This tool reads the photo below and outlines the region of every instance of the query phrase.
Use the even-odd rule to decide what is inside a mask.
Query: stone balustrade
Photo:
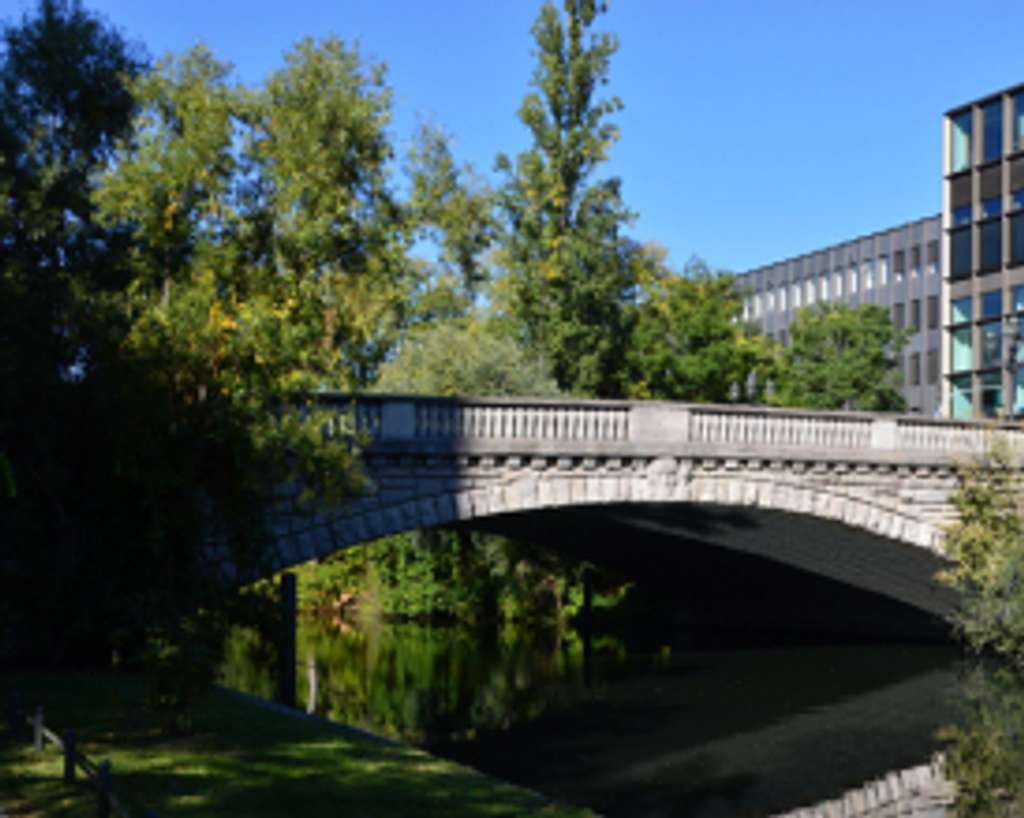
[[[1024,450],[1024,432],[1017,426],[926,419],[922,417],[693,404],[564,400],[447,398],[367,395],[356,399],[326,395],[323,402],[354,418],[355,427],[373,444],[391,441],[455,442],[483,441],[564,443],[678,448],[680,444],[734,451],[762,450],[767,458],[803,451],[829,452],[836,458],[871,458],[883,453],[891,456],[903,453],[912,461],[950,462],[983,452],[997,433]]]

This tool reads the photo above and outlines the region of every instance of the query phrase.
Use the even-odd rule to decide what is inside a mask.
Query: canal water
[[[959,654],[953,647],[930,645],[804,645],[706,650],[596,635],[587,651],[578,633],[517,629],[483,634],[466,628],[383,623],[361,628],[304,623],[298,635],[298,689],[301,705],[311,712],[411,743],[563,801],[584,805],[611,817],[691,816],[695,818],[762,816],[833,798],[887,772],[925,763],[940,745],[936,731],[956,721],[961,712],[958,689]],[[270,698],[274,691],[268,653],[253,635],[240,631],[230,642],[223,680],[227,686]]]

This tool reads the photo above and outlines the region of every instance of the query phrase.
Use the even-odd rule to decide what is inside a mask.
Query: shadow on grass
[[[59,733],[73,726],[82,748],[93,760],[111,759],[116,792],[137,812],[150,808],[163,818],[175,816],[289,816],[293,814],[355,814],[386,818],[390,816],[584,816],[588,811],[551,803],[540,797],[408,747],[380,743],[335,728],[261,708],[214,689],[196,708],[194,735],[174,738],[161,737],[144,705],[145,693],[141,678],[106,675],[16,675],[5,678],[5,700],[9,690],[18,689],[27,708],[43,704],[47,726]],[[80,808],[95,797],[81,786],[72,791],[61,782],[61,757],[52,746],[39,758],[25,733],[23,744],[7,740],[0,748],[0,758],[11,773],[14,797],[33,807],[29,815],[87,815]]]

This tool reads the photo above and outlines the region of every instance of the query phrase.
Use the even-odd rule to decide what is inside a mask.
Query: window
[[[999,158],[1003,152],[1003,135],[1002,100],[997,100],[983,106],[981,110],[983,133],[983,161],[991,161]]]
[[[958,227],[971,224],[972,218],[972,208],[970,204],[957,207],[952,209],[952,227]]]
[[[997,318],[1001,317],[1003,312],[1002,301],[1002,289],[982,293],[981,298],[981,319]]]
[[[998,367],[1002,365],[1002,321],[998,320],[981,325],[981,368],[987,368]]]
[[[759,317],[761,313],[761,297],[760,293],[756,293],[754,297],[754,308],[753,313],[755,318]]]
[[[1020,190],[1013,193],[1011,197],[1012,203],[1010,208],[1014,210],[1024,208],[1024,190]]]
[[[928,329],[934,329],[938,328],[940,319],[940,307],[938,295],[929,295],[927,298],[927,325]]]
[[[773,289],[769,287],[766,292],[766,312],[771,313],[775,311],[775,294]]]
[[[1017,312],[1024,311],[1024,286],[1018,286],[1013,288],[1012,293],[1011,311]]]
[[[849,293],[852,295],[857,293],[859,288],[859,279],[858,270],[855,264],[854,264],[849,267],[848,274],[848,285]]]
[[[874,281],[873,268],[870,261],[866,261],[862,263],[861,273],[863,285],[863,289],[866,291],[872,290],[874,286]]]
[[[792,304],[794,309],[800,308],[802,304],[802,289],[800,283],[798,282],[792,285]]]
[[[901,280],[905,270],[905,251],[901,250],[896,250],[893,255],[893,273],[897,280]]]
[[[888,257],[884,255],[878,257],[878,279],[879,287],[884,287],[888,285],[888,275],[889,271],[888,262]]]
[[[913,352],[909,357],[909,371],[908,376],[910,386],[920,386],[920,352]]]
[[[921,321],[921,303],[919,299],[911,299],[910,306],[909,327],[913,333],[917,333],[920,329]]]
[[[927,383],[930,385],[937,383],[939,376],[939,358],[938,349],[928,349],[926,359],[926,373]]]
[[[967,322],[971,321],[973,317],[972,312],[972,300],[970,296],[961,298],[951,301],[951,322],[955,324]]]
[[[950,172],[955,173],[969,168],[971,164],[972,130],[972,112],[969,110],[951,118],[951,124],[952,131],[951,140]]]
[[[973,370],[972,330],[970,326],[955,330],[951,334],[951,356],[952,372],[959,372]]]
[[[1001,378],[1001,373],[986,373],[981,376],[981,405],[982,413],[987,417],[994,417],[1001,413],[1003,406],[1003,400]]]
[[[1016,94],[1013,99],[1013,105],[1014,109],[1013,118],[1013,150],[1024,150],[1024,91]]]
[[[971,389],[971,375],[966,375],[951,379],[951,400],[950,413],[953,418],[961,420],[971,418],[973,413]]]
[[[905,303],[898,303],[893,306],[893,323],[897,331],[902,331],[905,327],[906,323],[905,316]]]
[[[819,283],[820,285],[820,295],[821,299],[827,301],[830,299],[829,290],[829,279],[827,273],[823,272],[820,277]]]
[[[1002,199],[1001,195],[981,200],[981,218],[991,218],[1002,214]]]
[[[780,312],[785,312],[787,309],[787,288],[783,285],[779,287],[778,294],[778,308]]]
[[[1010,412],[1013,417],[1018,417],[1021,411],[1021,407],[1024,406],[1024,370],[1018,369],[1014,371],[1014,385],[1012,399],[1012,403],[1010,407]]]
[[[815,282],[813,278],[809,278],[805,283],[806,295],[806,301],[807,305],[812,305],[815,301]]]
[[[1002,220],[997,220],[985,223],[980,226],[981,257],[980,264],[982,270],[994,270],[1002,267]]]
[[[1024,264],[1024,213],[1020,213],[1013,216],[1009,219],[1010,239],[1010,262],[1015,265]]]
[[[913,276],[919,274],[921,263],[921,249],[919,245],[916,245],[911,248],[911,269]]]
[[[950,236],[951,246],[951,279],[959,279],[969,277],[971,272],[971,257],[972,253],[971,228],[967,227],[951,232]]]
[[[834,298],[839,299],[843,297],[844,293],[844,284],[842,271],[839,269],[834,270]]]

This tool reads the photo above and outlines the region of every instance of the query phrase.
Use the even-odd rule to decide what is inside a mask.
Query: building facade
[[[943,116],[942,211],[936,215],[742,273],[737,282],[744,295],[744,318],[784,344],[788,342],[788,328],[798,309],[819,302],[881,305],[888,309],[897,328],[911,330],[901,357],[902,390],[910,412],[959,418],[1024,415],[1024,365],[1024,287],[1024,87],[1023,83],[954,108]]]

